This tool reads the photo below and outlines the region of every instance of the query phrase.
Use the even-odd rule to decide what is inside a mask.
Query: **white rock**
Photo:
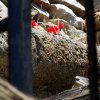
[[[79,29],[82,29],[83,19],[79,17],[76,16],[72,10],[64,5],[60,4],[51,4],[51,6],[48,10],[48,11],[50,14],[50,18],[58,18],[63,19],[70,23],[72,25]]]
[[[82,85],[83,86],[88,86],[89,84],[89,79],[85,77],[79,76],[74,77],[76,78],[76,83],[78,83]]]
[[[100,0],[94,0],[94,6],[96,11],[99,10],[100,10]]]
[[[95,11],[99,11],[100,9],[100,0],[93,0],[94,4],[94,9]],[[85,1],[87,0],[76,0],[79,2],[84,6],[85,6]],[[49,0],[51,1],[53,0]]]
[[[7,17],[8,15],[8,9],[0,0],[0,20],[1,20]]]
[[[84,6],[80,4],[80,3],[75,0],[49,0],[51,4],[52,3],[56,4],[54,3],[58,4],[62,4],[68,7],[73,10],[74,13],[80,17],[84,16],[85,12],[85,10]]]

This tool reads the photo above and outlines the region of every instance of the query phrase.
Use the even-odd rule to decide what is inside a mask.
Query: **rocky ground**
[[[32,0],[32,3],[36,4],[34,5],[33,6],[31,12],[32,20],[31,24],[32,30],[32,49],[33,63],[35,66],[33,69],[33,76],[34,88],[36,92],[37,96],[42,97],[50,96],[60,92],[64,90],[71,89],[75,82],[75,77],[76,75],[81,76],[88,77],[88,71],[89,67],[88,63],[87,54],[86,27],[85,22],[86,18],[85,17],[85,11],[84,4],[83,0]],[[7,57],[7,47],[8,49],[7,40],[7,32],[0,34],[0,75],[3,77],[7,77],[7,68],[8,64]],[[98,61],[100,64],[100,50],[99,46],[100,42],[100,2],[97,0],[95,0],[95,13],[94,15],[96,23],[97,44],[98,57]],[[2,2],[6,0],[1,0],[0,3],[0,20],[6,17],[7,17],[7,8]],[[42,9],[44,10],[40,10],[40,8]]]

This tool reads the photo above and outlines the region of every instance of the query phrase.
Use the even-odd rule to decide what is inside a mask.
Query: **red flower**
[[[50,27],[46,29],[46,31],[52,34],[56,35],[57,31],[59,30],[57,26],[50,26]]]
[[[33,27],[37,25],[36,21],[35,20],[31,20],[31,27]]]
[[[57,31],[61,31],[62,27],[63,29],[63,25],[60,21],[57,26],[51,26],[45,30],[48,32],[55,35],[57,34]]]
[[[59,21],[57,26],[51,26],[45,30],[48,32],[55,35],[57,34],[57,31],[61,31],[62,27],[63,29],[63,24],[60,22]],[[37,26],[37,24],[35,20],[31,20],[31,27]],[[38,29],[40,28],[38,27],[37,27]]]
[[[63,26],[62,22],[59,22],[58,25],[59,30],[62,31],[60,30],[64,27]]]

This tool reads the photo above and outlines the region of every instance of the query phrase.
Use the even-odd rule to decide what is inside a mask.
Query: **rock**
[[[20,91],[13,86],[9,83],[0,77],[0,100],[37,100],[39,99],[32,96],[28,96],[28,94],[25,94]]]
[[[74,26],[79,29],[82,29],[83,25],[83,19],[79,17],[77,17],[71,9],[61,4],[51,4],[51,5],[48,10],[49,14],[50,12],[50,17],[51,19],[58,18],[66,20],[68,22],[70,22],[68,23]]]
[[[48,91],[48,95],[50,95],[49,93],[50,91],[53,95],[54,94],[63,90],[64,89],[66,89],[71,88],[74,82],[74,78],[76,75],[77,74],[83,75],[87,75],[88,66],[87,59],[87,54],[86,45],[85,47],[83,43],[73,40],[75,41],[68,39],[66,39],[65,36],[64,36],[60,34],[54,36],[45,32],[39,32],[38,30],[34,30],[34,34],[32,36],[33,42],[35,37],[36,49],[34,47],[34,51],[36,51],[35,55],[37,55],[34,59],[36,62],[35,67],[33,70],[33,74],[34,86],[36,90],[36,92],[40,94],[41,92]],[[81,73],[78,73],[79,72]]]
[[[66,29],[65,33],[69,35],[68,36],[71,38],[69,39],[73,39],[81,42],[85,44],[87,43],[87,35],[86,37],[87,34],[83,31],[76,29],[75,27],[68,24],[67,23],[68,28]]]
[[[33,4],[32,3],[32,7],[33,7],[31,11],[34,15],[34,9],[38,11],[38,13],[33,16],[33,19],[37,21],[45,21],[43,20],[48,21],[49,17],[49,13],[46,11],[37,6]]]
[[[96,12],[95,12],[94,16],[95,20],[96,32],[100,31],[100,11]],[[86,23],[86,19],[85,21],[85,26],[84,24],[85,28],[85,31],[87,31]]]
[[[48,0],[32,0],[32,4],[33,3],[41,8],[45,10],[49,7],[50,4]]]
[[[36,30],[38,29],[33,29],[32,32],[32,45],[33,59],[33,63],[35,67],[33,67],[33,78],[34,90],[35,90],[37,95],[43,97],[50,96],[51,94],[55,94],[64,90],[71,88],[73,86],[75,79],[73,78],[77,75],[86,76],[88,76],[88,69],[89,67],[87,57],[87,46],[80,42],[73,39],[72,41],[70,38],[66,38],[65,34],[62,34],[52,35],[44,31]],[[3,46],[0,46],[0,50],[1,50],[2,50],[2,55],[0,51],[0,76],[1,75],[6,78],[7,74],[7,65],[8,67],[7,56],[7,46],[5,45],[6,47],[3,51],[2,47]],[[100,55],[97,57],[99,58],[98,61],[100,64]],[[98,50],[98,54],[100,54],[100,50]],[[5,44],[6,40],[4,43],[2,44]]]
[[[95,11],[99,11],[100,9],[100,0],[94,0],[94,7]],[[79,2],[84,6],[85,6],[85,0],[76,0]]]
[[[7,32],[3,32],[5,33],[0,33],[0,76],[3,77],[7,78],[8,74],[7,76],[8,73],[7,68],[8,64],[7,53],[8,44],[7,43]],[[7,14],[7,10],[8,10],[6,6],[0,1],[0,20],[1,20],[7,17],[8,15]]]
[[[1,49],[0,47],[0,52],[2,55],[4,51],[5,52],[8,46],[7,44],[7,40],[6,42],[3,36],[2,38],[3,34],[2,36],[0,34],[0,45]]]
[[[45,10],[49,7],[50,4],[48,0],[32,0],[32,3],[36,4],[36,5]],[[8,6],[8,0],[0,0],[2,2],[7,6]]]
[[[84,6],[85,4],[84,0],[77,0],[78,2]]]
[[[8,10],[6,6],[0,1],[0,20],[1,20],[7,17],[8,16],[7,13],[8,13],[7,10]]]
[[[65,38],[69,39],[68,38],[76,40],[86,44],[87,43],[87,39],[86,35],[88,35],[83,31],[82,30],[84,29],[80,30],[77,29],[66,21],[62,19],[50,19],[48,22],[44,23],[42,23],[42,27],[47,27],[45,29],[49,26],[57,26],[59,22],[61,22],[63,26],[62,31],[59,31],[58,35],[59,34],[67,34],[64,36],[68,36]]]
[[[41,13],[39,13],[35,15],[33,19],[40,22],[44,22],[49,20],[49,17],[46,16]]]
[[[33,19],[35,15],[37,15],[39,13],[38,10],[36,10],[32,8],[31,11],[31,19]]]
[[[98,11],[97,13],[96,11],[94,18],[95,18],[96,30],[96,31],[100,31],[100,11]]]
[[[8,6],[8,0],[0,0],[4,5]]]
[[[100,45],[100,32],[99,30],[96,34],[96,37],[97,45]]]
[[[85,9],[84,6],[83,6],[78,2],[75,0],[48,0],[51,2],[49,3],[62,4],[68,7],[73,10],[73,11],[77,16],[82,17],[83,17],[85,13]]]
[[[45,96],[50,96],[50,93],[53,94],[63,91],[65,89],[71,88],[74,83],[74,78],[76,75],[76,74],[80,75],[87,76],[88,65],[87,58],[87,54],[86,45],[85,47],[83,43],[73,40],[75,41],[68,39],[63,35],[59,34],[54,36],[46,32],[37,30],[38,29],[34,29],[33,28],[34,32],[32,35],[32,42],[33,60],[35,66],[33,69],[33,80],[34,88],[37,94],[38,95],[42,93],[42,96],[47,95]],[[0,46],[0,50],[2,50],[2,55],[0,51],[0,75],[4,76],[2,77],[7,77],[7,68],[8,64],[7,59],[7,47],[5,44],[5,50],[1,49],[3,47],[1,46]],[[7,43],[6,41],[2,43],[4,44]]]
[[[94,5],[95,11],[100,11],[100,0],[94,0]]]
[[[7,52],[8,45],[7,42],[7,34],[6,33],[2,33],[1,35],[0,33],[0,76],[6,78],[7,78],[8,74],[8,67],[7,69],[8,65]]]

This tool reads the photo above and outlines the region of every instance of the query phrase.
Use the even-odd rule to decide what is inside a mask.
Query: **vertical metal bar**
[[[30,8],[31,0],[8,0],[8,4],[9,8],[8,13],[9,18],[8,19],[8,41],[9,49],[8,47],[9,63],[9,80],[11,84],[12,84],[20,90],[26,93],[32,94],[32,65],[32,61],[31,40],[31,36],[30,19]]]
[[[86,15],[86,19],[87,29],[88,36],[87,34],[88,48],[88,56],[90,67],[89,73],[90,85],[90,100],[99,100],[99,95],[98,92],[99,94],[98,85],[99,73],[99,69],[97,65],[97,60],[96,45],[96,35],[95,31],[94,16],[94,11],[93,0],[85,0]]]

